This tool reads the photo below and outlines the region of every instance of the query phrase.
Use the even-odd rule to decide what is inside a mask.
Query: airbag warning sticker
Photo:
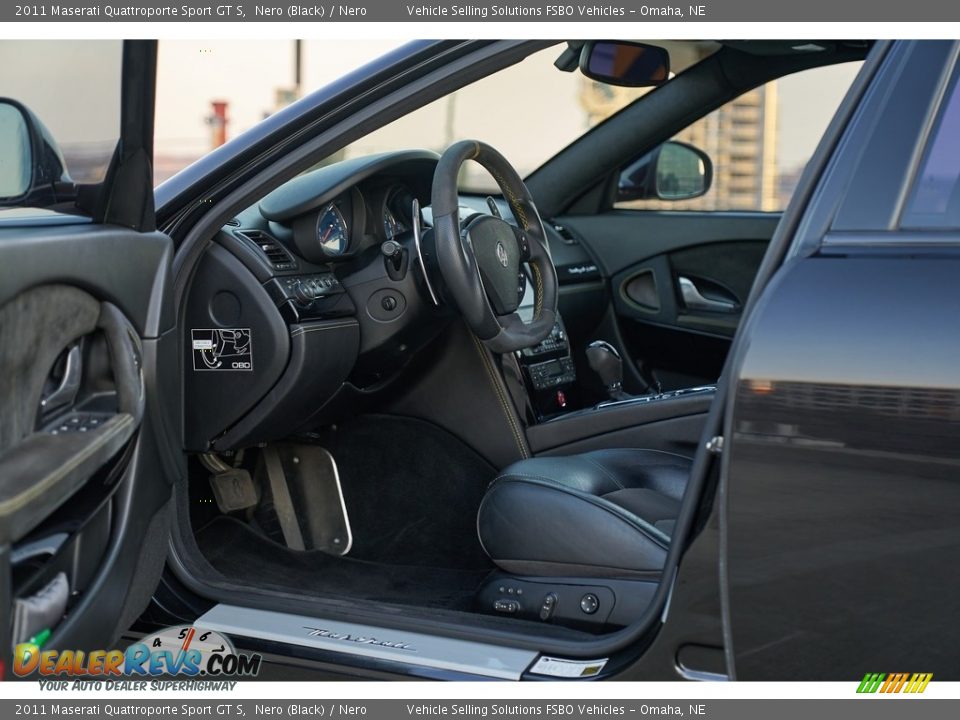
[[[252,337],[250,328],[241,329],[191,329],[192,342],[193,367],[195,371],[253,371],[252,348]]]

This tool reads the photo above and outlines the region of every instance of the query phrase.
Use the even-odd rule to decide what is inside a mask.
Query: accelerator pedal
[[[328,450],[316,445],[295,443],[280,443],[266,448],[275,454],[283,476],[283,484],[288,499],[292,497],[289,514],[293,516],[288,521],[301,534],[301,541],[306,549],[319,550],[332,555],[343,556],[350,551],[352,544],[352,532],[342,490],[336,461]],[[283,516],[283,489],[279,495],[274,491],[274,502],[285,540],[287,536]],[[273,490],[273,480],[271,476],[271,490]]]

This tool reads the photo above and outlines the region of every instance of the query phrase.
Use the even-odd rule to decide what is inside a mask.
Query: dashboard
[[[184,441],[186,449],[197,452],[233,450],[285,437],[318,422],[335,422],[396,382],[413,360],[457,315],[452,302],[445,302],[445,290],[435,262],[429,203],[438,154],[423,150],[410,150],[353,158],[309,170],[282,185],[224,225],[197,264],[186,295],[183,328],[184,408]],[[551,250],[563,283],[565,262],[583,266],[582,247],[568,243],[551,227],[547,227]],[[462,196],[462,217],[491,212],[485,198]],[[509,221],[512,216],[505,202],[497,200],[499,214]],[[520,311],[529,314],[532,300],[527,296]]]
[[[374,393],[394,380],[419,350],[440,333],[453,316],[452,308],[437,301],[439,278],[431,271],[429,212],[419,219],[422,235],[414,232],[414,205],[429,206],[433,175],[439,155],[415,150],[360,157],[314,168],[284,184],[225,224],[200,261],[187,295],[184,347],[186,405],[185,437],[188,450],[201,451],[231,449],[288,435],[333,400]],[[244,357],[228,357],[232,337],[244,337]]]

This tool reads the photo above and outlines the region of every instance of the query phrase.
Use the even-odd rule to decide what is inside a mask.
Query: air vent
[[[557,224],[553,224],[553,228],[561,238],[564,243],[570,245],[575,245],[579,243],[578,239],[573,234],[569,229],[564,226]]]
[[[254,243],[271,266],[277,270],[293,270],[297,268],[297,263],[284,246],[274,238],[260,231],[244,231],[237,234]]]
[[[232,218],[225,223],[226,226],[233,227],[240,227],[241,223],[239,219],[237,218]]]

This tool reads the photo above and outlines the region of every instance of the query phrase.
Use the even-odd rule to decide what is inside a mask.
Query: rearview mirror
[[[658,86],[668,80],[670,64],[668,52],[661,47],[628,41],[592,41],[585,43],[581,51],[580,62],[581,73],[594,80],[612,85],[630,87],[643,87]]]
[[[25,105],[8,98],[0,98],[0,205],[23,205],[33,203],[48,204],[50,198],[56,198],[56,183],[69,182],[62,154],[46,127]]]
[[[668,141],[631,163],[621,171],[617,189],[617,201],[656,199],[668,201],[686,200],[702,196],[708,191],[712,182],[713,169],[711,160],[705,152],[689,144],[676,141]]]

